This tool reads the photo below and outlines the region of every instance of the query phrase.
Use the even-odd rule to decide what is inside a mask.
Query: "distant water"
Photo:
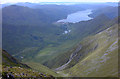
[[[63,19],[56,22],[62,22],[66,23],[67,22],[72,23],[76,23],[82,21],[86,21],[92,19],[94,19],[88,16],[88,15],[92,14],[92,10],[88,9],[89,10],[79,11],[75,13],[69,14],[66,19]]]

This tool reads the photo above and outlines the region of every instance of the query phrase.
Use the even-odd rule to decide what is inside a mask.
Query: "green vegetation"
[[[68,61],[69,55],[73,52],[68,53],[66,53],[70,51],[77,46],[75,45],[82,40],[84,38],[88,36],[93,35],[109,27],[113,24],[114,24],[114,22],[109,25],[107,23],[111,22],[111,18],[110,20],[106,15],[102,14],[98,16],[91,20],[87,21],[83,21],[78,23],[73,24],[71,23],[65,24],[53,23],[59,19],[49,18],[53,16],[52,14],[56,14],[56,18],[63,18],[62,16],[60,17],[59,14],[64,6],[53,7],[54,5],[50,5],[52,6],[48,8],[47,5],[36,9],[32,9],[27,7],[13,5],[8,7],[3,8],[3,49],[7,50],[8,52],[18,59],[23,61],[24,62],[28,62],[28,60],[31,60],[35,62],[36,63],[42,64],[49,67],[53,69],[58,67],[64,64]],[[63,34],[64,31],[67,30],[67,29],[72,31],[68,34]],[[48,12],[52,7],[53,9],[55,12],[51,11],[52,13],[49,16]],[[69,13],[71,13],[71,11],[69,11],[66,13],[61,15],[66,15]],[[64,11],[69,10],[67,7]],[[71,64],[73,65],[77,63],[78,62]],[[78,10],[80,9],[77,9],[72,12]],[[57,10],[55,9],[60,8]],[[61,58],[62,56],[62,60]]]
[[[25,64],[20,63],[20,62],[10,55],[4,50],[3,49],[2,56],[2,63],[3,61],[2,68],[2,76],[5,78],[7,78],[7,75],[14,77],[42,77],[40,78],[45,77],[53,78],[52,74],[54,75],[58,75],[56,74],[55,73],[55,72],[44,66],[39,64],[39,70],[41,70],[41,72],[37,70],[33,69],[27,65]]]
[[[38,8],[31,8],[20,6],[14,5],[3,8],[3,49],[5,49],[3,52],[3,75],[10,74],[12,71],[12,74],[16,77],[27,77],[25,76],[32,77],[50,77],[54,76],[55,77],[63,76],[76,77],[74,76],[83,77],[95,77],[105,76],[103,77],[110,76],[117,76],[118,69],[117,68],[117,54],[118,56],[117,48],[118,50],[117,43],[118,45],[117,38],[117,23],[118,19],[114,17],[116,17],[116,11],[116,7],[106,7],[111,11],[110,14],[109,11],[104,8],[95,9],[93,12],[94,15],[90,15],[93,19],[87,21],[83,21],[76,23],[58,23],[56,22],[57,20],[65,18],[68,14],[77,11],[86,9],[86,6],[85,8],[81,8],[80,6],[76,8],[72,6],[65,6],[61,5],[61,6],[54,5],[36,6]],[[71,32],[67,34],[63,34],[67,30],[71,30]],[[57,67],[58,71],[55,71]],[[115,8],[114,10],[110,10],[114,8]],[[22,73],[26,74],[28,75],[22,75],[24,74]],[[9,54],[6,52],[7,50]],[[19,59],[20,61],[16,60]]]
[[[53,75],[55,77],[59,77],[62,76],[56,73],[56,72],[51,69],[49,69],[49,68],[38,63],[37,63],[30,61],[31,62],[26,62],[27,66],[28,65],[35,70],[45,74]]]
[[[117,7],[107,6],[109,7],[105,7],[98,9],[93,10],[93,14],[92,14],[88,16],[95,17],[101,15],[99,14],[104,14],[110,18],[110,19],[114,19],[114,18],[118,17],[118,7]]]
[[[26,65],[21,63],[9,54],[4,50],[2,52],[2,65],[5,66],[16,66],[26,68],[30,68],[30,67]]]
[[[97,33],[102,31],[107,28],[112,26],[112,25],[116,23],[116,21],[115,23],[113,19],[111,23],[111,20],[110,19],[105,16],[106,15],[100,15],[100,16],[97,17],[92,20],[87,21],[73,24],[67,24],[68,29],[71,29],[71,31],[67,36],[70,40],[65,42],[65,43],[57,47],[56,46],[54,50],[54,48],[50,48],[50,50],[48,50],[48,51],[52,53],[53,52],[49,51],[53,49],[53,51],[57,50],[59,51],[58,53],[56,52],[48,58],[48,62],[45,62],[44,65],[46,65],[51,68],[55,68],[61,66],[61,65],[66,63],[68,61],[69,57],[74,51],[76,48],[76,47],[81,40],[84,40],[82,39],[88,36],[95,35]],[[94,47],[97,45],[91,44],[92,42],[89,44],[88,45],[88,46],[92,45],[90,46],[94,45]],[[45,54],[45,53],[47,50],[43,50],[45,51],[43,52],[46,56],[47,55],[49,54]],[[72,65],[72,66],[76,64],[77,62],[75,62]],[[65,51],[61,51],[59,50],[64,50],[62,49],[66,49]],[[56,57],[52,59],[53,56],[57,56]],[[40,57],[37,58],[41,58],[43,57],[44,59],[44,56]],[[77,61],[80,59],[78,57],[78,59],[76,58]],[[83,48],[85,49],[87,48],[87,44],[86,47]],[[43,59],[42,61],[44,62],[45,60]],[[90,48],[87,49],[91,50]],[[40,54],[36,55],[39,56],[39,55]],[[104,16],[104,20],[103,17],[103,16]],[[84,49],[83,51],[85,52]],[[110,24],[107,24],[108,23]],[[67,47],[69,48],[66,48]],[[61,54],[58,54],[59,53]],[[54,60],[55,59],[57,60]],[[54,63],[56,64],[53,64]]]
[[[74,66],[69,69],[64,70],[63,73],[67,73],[67,74],[69,73],[68,77],[69,76],[74,77],[78,76],[77,77],[105,77],[111,76],[112,77],[117,77],[118,75],[118,45],[117,47],[118,41],[117,33],[118,28],[117,24],[116,24],[111,27],[93,36],[91,36],[83,40],[81,44],[84,46],[84,45],[87,45],[86,49],[82,49],[89,52],[88,53],[84,58],[83,58]],[[92,52],[88,50],[88,48],[93,48],[93,46],[91,45],[89,46],[86,44],[90,43],[89,42],[92,44],[98,44],[98,47],[94,48]],[[78,55],[80,53],[84,53],[82,54],[86,53],[81,51],[79,53],[78,51]],[[94,41],[91,43],[92,39]]]

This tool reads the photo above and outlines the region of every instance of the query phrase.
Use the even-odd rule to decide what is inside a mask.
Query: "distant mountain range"
[[[89,4],[92,5],[90,4],[94,5],[92,4],[97,5],[101,5],[114,6],[118,6],[118,2],[100,2],[102,3],[98,2],[99,3],[95,2],[97,3],[93,2],[94,3],[90,2],[43,2],[37,3],[23,2],[20,2],[16,3],[8,3],[2,4],[2,8],[7,7],[5,6],[15,5],[24,6],[31,7],[31,8],[37,5],[84,5],[88,4],[87,5]]]

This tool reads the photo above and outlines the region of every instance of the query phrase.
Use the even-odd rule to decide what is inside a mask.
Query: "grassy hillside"
[[[21,62],[17,60],[9,54],[4,50],[2,52],[2,65],[5,66],[18,66],[27,68],[31,68],[30,67],[24,64],[20,63]]]
[[[28,62],[25,63],[33,69],[42,73],[51,75],[55,77],[60,77],[62,76],[56,73],[56,72],[51,69],[49,69],[49,68],[38,63],[36,63],[32,61]]]
[[[81,40],[82,42],[83,38],[84,38],[91,35],[95,35],[97,33],[102,31],[107,28],[112,26],[112,25],[116,23],[116,20],[112,20],[112,21],[107,17],[104,15],[101,15],[91,20],[87,21],[85,21],[73,24],[67,24],[66,27],[72,31],[67,35],[65,36],[69,39],[70,39],[69,43],[67,40],[66,43],[60,46],[55,49],[53,48],[51,48],[51,50],[53,49],[54,52],[57,49],[58,51],[59,47],[61,49],[59,50],[60,53],[53,59],[51,59],[44,63],[46,65],[51,68],[55,68],[61,66],[61,65],[66,63],[69,59],[70,55],[75,51],[77,46],[79,47],[78,42],[79,44]],[[86,48],[91,51],[92,51],[93,48],[87,48],[87,46],[89,46],[93,45],[94,48],[95,46],[96,48],[97,44],[92,44],[88,43],[87,45],[83,47],[83,49],[87,49]],[[71,66],[75,65],[79,60],[80,58],[83,59],[80,57],[81,58],[77,57],[75,60],[75,62],[71,64]],[[63,49],[67,49],[69,50],[61,51],[60,51],[61,50]],[[84,50],[81,50],[81,52],[85,52],[88,53]],[[50,55],[50,59],[51,58],[54,56]],[[82,54],[78,54],[83,56],[85,55]],[[38,57],[40,54],[41,53],[38,53]],[[65,48],[67,47],[69,46],[69,48]],[[48,54],[44,54],[44,56],[46,55]],[[42,52],[44,53],[47,51]],[[54,57],[56,54],[55,52]],[[50,49],[49,52],[51,52]],[[102,17],[104,16],[104,18]],[[41,58],[40,56],[39,58]],[[43,60],[44,62],[44,59]],[[55,59],[57,60],[54,60]],[[54,63],[56,64],[53,64]]]
[[[76,46],[77,43],[83,39],[83,38],[100,31],[110,26],[106,26],[106,22],[107,24],[110,20],[108,17],[103,14],[94,18],[94,19],[87,21],[80,22],[75,24],[69,23],[71,24],[61,24],[55,23],[57,24],[48,22],[50,18],[48,19],[44,18],[44,16],[49,16],[42,11],[43,10],[37,9],[33,9],[26,7],[24,7],[13,5],[3,9],[3,14],[4,12],[3,19],[3,48],[6,50],[15,57],[22,61],[26,62],[29,60],[31,60],[35,62],[40,64],[40,63],[49,67],[50,68],[55,68],[60,66],[68,61],[69,56],[71,53],[64,54]],[[65,30],[67,30],[68,29],[72,31],[68,34],[63,34]],[[63,59],[59,59],[62,55]],[[33,17],[34,13],[36,16]],[[18,9],[18,11],[15,10]],[[46,22],[43,21],[47,20],[46,21]],[[9,14],[7,13],[10,12]]]
[[[77,77],[75,76],[80,77],[117,77],[118,75],[118,26],[119,25],[115,24],[113,26],[103,31],[98,33],[98,34],[91,36],[88,37],[84,39],[81,43],[81,44],[83,47],[78,53],[78,54],[81,53],[81,54],[86,53],[81,51],[84,50],[89,53],[85,55],[85,57],[80,60],[77,64],[69,69],[67,69],[62,72],[59,73],[65,73],[68,75],[66,76]],[[88,50],[90,48],[94,48],[94,49],[92,51]],[[94,45],[96,45],[97,43],[97,47],[95,49],[94,47]],[[83,50],[84,46],[86,46],[85,49],[84,48]],[[91,45],[88,45],[89,44]]]
[[[51,13],[53,15],[48,15],[51,14],[47,11],[49,10],[49,6],[46,13],[46,11],[45,12],[43,10],[44,6],[41,11],[41,9],[33,9],[26,7],[14,5],[13,5],[11,6],[10,6],[3,8],[3,42],[3,48],[9,52],[11,54],[17,58],[21,60],[21,57],[27,58],[30,57],[34,57],[38,52],[42,52],[40,50],[44,49],[46,46],[46,48],[49,47],[49,46],[54,48],[55,47],[61,44],[66,41],[65,36],[62,36],[62,34],[64,31],[64,29],[53,24],[54,21],[58,21],[53,19],[55,18],[51,17],[53,16],[57,18],[62,19],[61,17],[57,14],[61,12],[61,8],[59,11],[51,5],[51,9],[53,7],[55,12],[56,13]],[[61,14],[66,16],[68,14]],[[63,9],[63,11],[67,11],[65,10]],[[52,10],[51,12],[53,12]],[[46,10],[46,7],[45,9]],[[69,11],[68,12],[69,14]],[[55,15],[57,16],[54,16]],[[63,41],[60,41],[61,40]],[[11,45],[13,46],[10,46]]]
[[[57,74],[48,68],[44,66],[39,64],[39,70],[42,70],[40,71],[36,70],[29,66],[28,65],[30,64],[27,65],[20,62],[10,55],[4,50],[3,49],[2,56],[2,75],[5,79],[7,76],[5,75],[8,75],[14,77],[42,77],[40,78],[44,77],[48,77],[52,78],[53,76],[52,75],[56,76]]]
[[[69,34],[61,34],[57,36],[59,36],[57,41],[54,41],[54,43],[62,43],[60,44],[59,44],[55,46],[54,46],[51,44],[50,44],[43,49],[42,49],[35,54],[34,51],[31,55],[31,53],[28,53],[28,57],[27,54],[23,54],[21,53],[17,55],[19,56],[23,56],[24,58],[22,60],[27,62],[27,60],[31,60],[37,63],[41,63],[49,67],[50,68],[55,68],[60,66],[69,60],[68,59],[68,58],[71,53],[68,53],[68,55],[66,55],[66,51],[67,52],[75,47],[77,43],[83,39],[83,38],[96,33],[99,31],[103,30],[103,29],[107,28],[107,26],[105,27],[103,26],[107,25],[105,24],[111,20],[109,19],[105,16],[104,16],[104,20],[101,16],[103,16],[104,15],[99,16],[92,20],[84,22],[82,22],[74,24],[70,24],[66,25],[66,24],[58,26],[56,26],[61,28],[62,27],[72,30],[71,31]],[[90,30],[89,26],[93,26],[92,27]],[[27,52],[26,51],[25,49],[23,53]],[[33,54],[34,52],[34,56],[30,56]],[[99,20],[103,20],[104,21],[99,21]],[[63,57],[62,59],[59,57]],[[32,47],[31,50],[33,50]],[[85,26],[87,27],[84,27]],[[49,39],[50,41],[50,38]],[[54,60],[55,59],[57,60]]]
[[[95,18],[88,21],[84,21],[77,23],[73,24],[71,23],[65,24],[53,23],[58,19],[63,17],[63,16],[59,17],[59,13],[63,12],[64,17],[70,11],[68,11],[70,8],[66,10],[66,9],[65,6],[60,6],[54,5],[50,7],[47,6],[47,5],[43,7],[39,7],[39,5],[37,9],[35,9],[21,6],[13,5],[11,6],[10,6],[3,8],[3,49],[7,50],[11,55],[24,62],[26,62],[33,68],[35,67],[33,66],[39,67],[39,64],[42,64],[50,68],[54,69],[61,66],[66,63],[69,59],[70,55],[75,51],[76,51],[77,44],[86,37],[92,35],[94,35],[99,32],[102,31],[107,28],[112,26],[115,22],[114,21],[111,23],[109,25],[109,22],[111,22],[111,19],[103,13],[103,14],[96,17]],[[69,66],[66,66],[69,68],[73,66],[77,63],[89,53],[89,51],[95,51],[92,49],[98,47],[98,45],[93,43],[95,42],[93,40],[92,43],[94,44],[87,43],[85,46],[83,43],[81,52],[86,52],[83,54],[79,53],[77,57],[69,63]],[[67,30],[71,30],[71,32],[67,34],[62,34]],[[49,13],[49,11],[53,12],[53,14],[51,13]],[[57,18],[52,18],[52,16],[54,16]],[[75,8],[75,10],[78,10],[78,8]],[[88,51],[85,51],[86,47]],[[49,9],[53,8],[52,11]],[[64,14],[63,10],[66,13]],[[33,63],[33,65],[31,64],[29,63]],[[46,8],[45,9],[45,10],[42,9]],[[61,9],[63,8],[65,8],[65,9]],[[79,56],[83,55],[82,56],[82,57]],[[31,60],[30,62],[28,61]],[[87,47],[88,45],[88,49]]]
[[[117,76],[118,64],[117,65],[118,45],[117,47],[118,41],[117,34],[118,28],[117,23],[117,19],[111,20],[117,15],[116,12],[116,7],[110,7],[94,10],[92,15],[89,16],[95,17],[93,19],[86,21],[82,21],[78,23],[56,23],[57,19],[61,19],[64,17],[68,14],[78,10],[81,10],[80,6],[76,8],[72,8],[68,6],[63,6],[51,5],[51,7],[47,6],[35,6],[39,8],[30,8],[21,6],[13,5],[3,8],[3,49],[6,49],[2,52],[3,54],[3,73],[2,73],[5,77],[7,74],[11,74],[17,77],[50,77],[54,76],[55,77],[61,76],[78,77],[102,77],[100,76],[109,77],[107,76],[113,77]],[[67,34],[63,33],[67,30],[71,30],[71,32]],[[6,51],[5,50],[9,51],[9,55]],[[17,59],[13,58],[16,57]],[[20,61],[16,60],[19,59]],[[22,61],[23,63],[20,62]]]

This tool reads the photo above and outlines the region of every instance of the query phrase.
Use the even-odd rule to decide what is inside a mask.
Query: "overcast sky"
[[[30,2],[34,3],[43,2],[118,2],[120,0],[0,0],[0,3],[3,3],[1,4],[6,3],[11,3],[24,2]]]

